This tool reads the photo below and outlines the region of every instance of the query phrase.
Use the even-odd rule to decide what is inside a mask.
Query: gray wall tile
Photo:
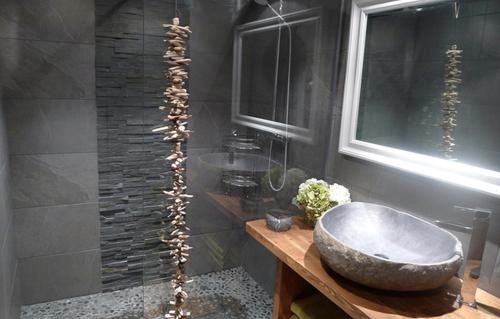
[[[195,196],[190,201],[190,203],[187,208],[186,222],[189,224],[190,232],[193,235],[229,230],[234,226],[231,220],[218,208],[211,203],[205,194],[199,193],[196,194],[189,192]]]
[[[4,84],[4,97],[13,98],[94,98],[95,94],[94,67],[94,45],[61,43],[25,40],[3,39],[0,44],[0,67],[3,71],[1,76]]]
[[[33,155],[19,155],[11,157],[12,192],[13,208],[21,208],[69,204],[73,204],[97,201],[97,157],[95,153],[84,153],[80,154]]]
[[[94,249],[98,249],[100,245],[99,238],[99,223],[98,208],[96,203],[86,204],[44,207],[18,209],[14,210],[16,231],[16,247],[18,254],[18,258],[69,253]]]
[[[193,50],[199,50],[209,54],[217,53],[232,54],[233,28],[233,19],[235,2],[231,0],[205,0],[203,1],[192,1],[191,12],[191,27],[194,31],[190,41],[190,48]],[[232,58],[229,58],[227,65],[226,70],[232,70]]]
[[[246,239],[243,248],[242,267],[249,273],[251,277],[265,289],[268,294],[272,296],[274,294],[275,278],[276,273],[275,270],[277,266],[276,257],[258,242],[248,235],[246,235]]]
[[[6,233],[1,233],[0,248],[0,306],[0,315],[4,315],[6,319],[10,313],[13,302],[12,296],[15,283],[15,277],[17,261],[15,255],[14,236],[14,228],[12,222]]]
[[[10,155],[29,154],[74,153],[97,152],[96,111],[95,100],[48,100],[14,99],[5,101],[8,129]]]
[[[24,39],[77,42],[86,43],[94,43],[94,0],[81,0],[77,1],[57,0],[36,1],[24,0],[7,0],[2,2],[2,9],[0,13],[0,37]]]
[[[143,34],[143,0],[130,0],[126,1],[120,0],[108,0],[106,1],[96,1],[96,26],[97,42],[99,42],[99,35],[105,35],[106,37],[127,38],[134,34]]]
[[[220,148],[222,145],[224,135],[229,134],[232,126],[230,118],[231,114],[230,107],[230,103],[216,103],[208,102],[192,101],[190,104],[192,108],[190,112],[193,116],[190,120],[190,127],[194,132],[188,141],[188,148]]]
[[[8,161],[8,141],[6,132],[7,128],[7,124],[5,112],[5,107],[3,107],[3,101],[1,101],[0,104],[0,134],[0,147],[0,171]],[[1,90],[0,92],[0,97],[1,95]]]
[[[187,273],[192,276],[221,270],[235,267],[241,265],[241,244],[245,234],[243,229],[237,229],[235,230],[197,235],[190,237],[188,244],[194,248],[190,254],[190,260],[187,266]]]
[[[16,274],[17,260],[15,252],[14,237],[14,225],[10,198],[9,175],[9,157],[6,136],[6,130],[4,108],[0,100],[0,318],[13,318],[10,313],[15,314],[19,311],[19,305],[13,293],[16,280]]]
[[[19,267],[16,267],[16,271],[15,282],[12,294],[10,312],[10,318],[15,319],[21,318],[20,317],[20,310],[22,305],[21,298],[21,289],[20,282]]]
[[[192,61],[190,68],[190,78],[189,83],[190,97],[191,101],[201,101],[222,102],[228,105],[228,109],[229,115],[232,87],[232,52],[226,53],[218,53],[190,50],[189,54]]]
[[[165,31],[163,24],[170,23],[173,17],[174,1],[172,0],[148,0],[144,2],[144,34],[160,36],[163,38]],[[189,25],[189,4],[190,0],[177,0],[177,9],[179,10],[181,25]]]
[[[3,235],[7,232],[8,228],[13,220],[10,202],[9,185],[9,169],[8,165],[4,162],[3,166],[0,166],[0,246],[3,239]]]
[[[32,304],[89,294],[96,293],[101,290],[100,273],[100,254],[99,249],[71,254],[57,255],[27,258],[19,260],[19,266],[21,278],[21,282],[22,300],[23,304]]]

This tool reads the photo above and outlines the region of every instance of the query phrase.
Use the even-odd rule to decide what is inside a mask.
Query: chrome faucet
[[[479,282],[479,280],[483,255],[486,244],[487,236],[491,214],[491,210],[489,210],[478,208],[471,208],[455,206],[457,210],[465,213],[469,213],[473,214],[473,220],[472,227],[463,226],[457,224],[444,222],[439,220],[434,222],[438,225],[452,228],[456,230],[465,231],[471,235],[468,251],[464,266],[464,274],[461,293],[457,298],[457,303],[460,305],[465,304],[473,308],[477,308],[478,306],[475,298]]]
[[[235,147],[230,143],[228,145],[228,160],[229,164],[234,164],[235,151]],[[238,137],[238,132],[235,128],[231,133],[231,136],[235,138]]]

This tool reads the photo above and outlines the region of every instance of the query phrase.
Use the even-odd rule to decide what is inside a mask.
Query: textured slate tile
[[[135,34],[143,34],[143,0],[130,0],[126,1],[120,0],[95,0],[96,14],[96,33],[97,37],[104,37],[123,38]]]
[[[97,152],[96,111],[95,100],[68,100],[12,99],[5,101],[8,124],[9,148],[10,155],[29,154],[74,153]]]
[[[87,250],[96,249],[100,248],[99,223],[98,208],[96,203],[84,204],[19,209],[15,209],[16,240],[16,245],[19,258],[69,253]]]
[[[7,0],[2,2],[2,9],[0,13],[0,36],[12,38],[57,41],[63,41],[87,43],[94,43],[94,0],[78,0],[74,1],[58,0],[37,1],[23,0]]]
[[[94,45],[48,42],[24,40],[3,39],[0,44],[0,64],[4,84],[3,97],[5,98],[93,98],[95,94],[94,69]]]
[[[100,292],[101,288],[100,275],[100,254],[98,250],[91,250],[85,252],[37,257],[27,258],[19,260],[19,266],[21,277],[21,282],[22,300],[23,304],[33,304],[89,294]]]
[[[95,153],[83,153],[81,154],[30,155],[19,155],[11,157],[12,194],[13,208],[19,208],[84,203],[97,201],[97,161]]]
[[[174,17],[174,0],[148,0],[144,2],[144,34],[160,36],[164,37],[165,31],[163,24],[170,23],[172,18]],[[192,0],[179,0],[177,3],[177,7],[180,17],[181,25],[189,25],[190,13],[190,8]]]

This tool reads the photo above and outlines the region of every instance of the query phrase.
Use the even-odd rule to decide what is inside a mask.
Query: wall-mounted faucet
[[[244,135],[242,135],[235,129],[231,131],[231,134],[225,137],[224,147],[228,150],[228,164],[234,164],[235,158],[235,154],[237,151],[244,152],[249,152],[256,151],[262,149],[258,145],[255,137]]]
[[[464,266],[464,274],[461,292],[461,295],[456,299],[459,305],[465,304],[473,308],[477,308],[477,303],[475,298],[479,282],[482,260],[487,238],[487,234],[491,215],[491,211],[479,208],[471,208],[455,206],[455,209],[462,212],[473,214],[473,220],[472,227],[463,226],[453,223],[444,222],[438,220],[434,222],[438,225],[461,231],[464,231],[471,234],[468,252]]]

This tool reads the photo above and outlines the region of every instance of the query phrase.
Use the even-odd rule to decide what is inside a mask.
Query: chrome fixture
[[[467,255],[464,266],[464,272],[461,295],[457,297],[457,303],[460,305],[465,304],[473,308],[477,308],[478,306],[475,297],[479,282],[481,268],[481,264],[485,247],[491,214],[491,210],[488,210],[480,208],[470,208],[458,206],[455,206],[455,209],[461,212],[473,214],[473,220],[472,227],[469,227],[457,224],[440,221],[434,221],[437,225],[446,227],[465,232],[470,233],[470,241]]]
[[[250,152],[257,151],[261,149],[261,147],[257,145],[257,142],[255,137],[244,135],[239,135],[238,130],[233,130],[230,135],[225,137],[224,141],[224,145],[228,152],[228,160],[229,164],[234,164],[235,158],[235,152],[240,151]]]

